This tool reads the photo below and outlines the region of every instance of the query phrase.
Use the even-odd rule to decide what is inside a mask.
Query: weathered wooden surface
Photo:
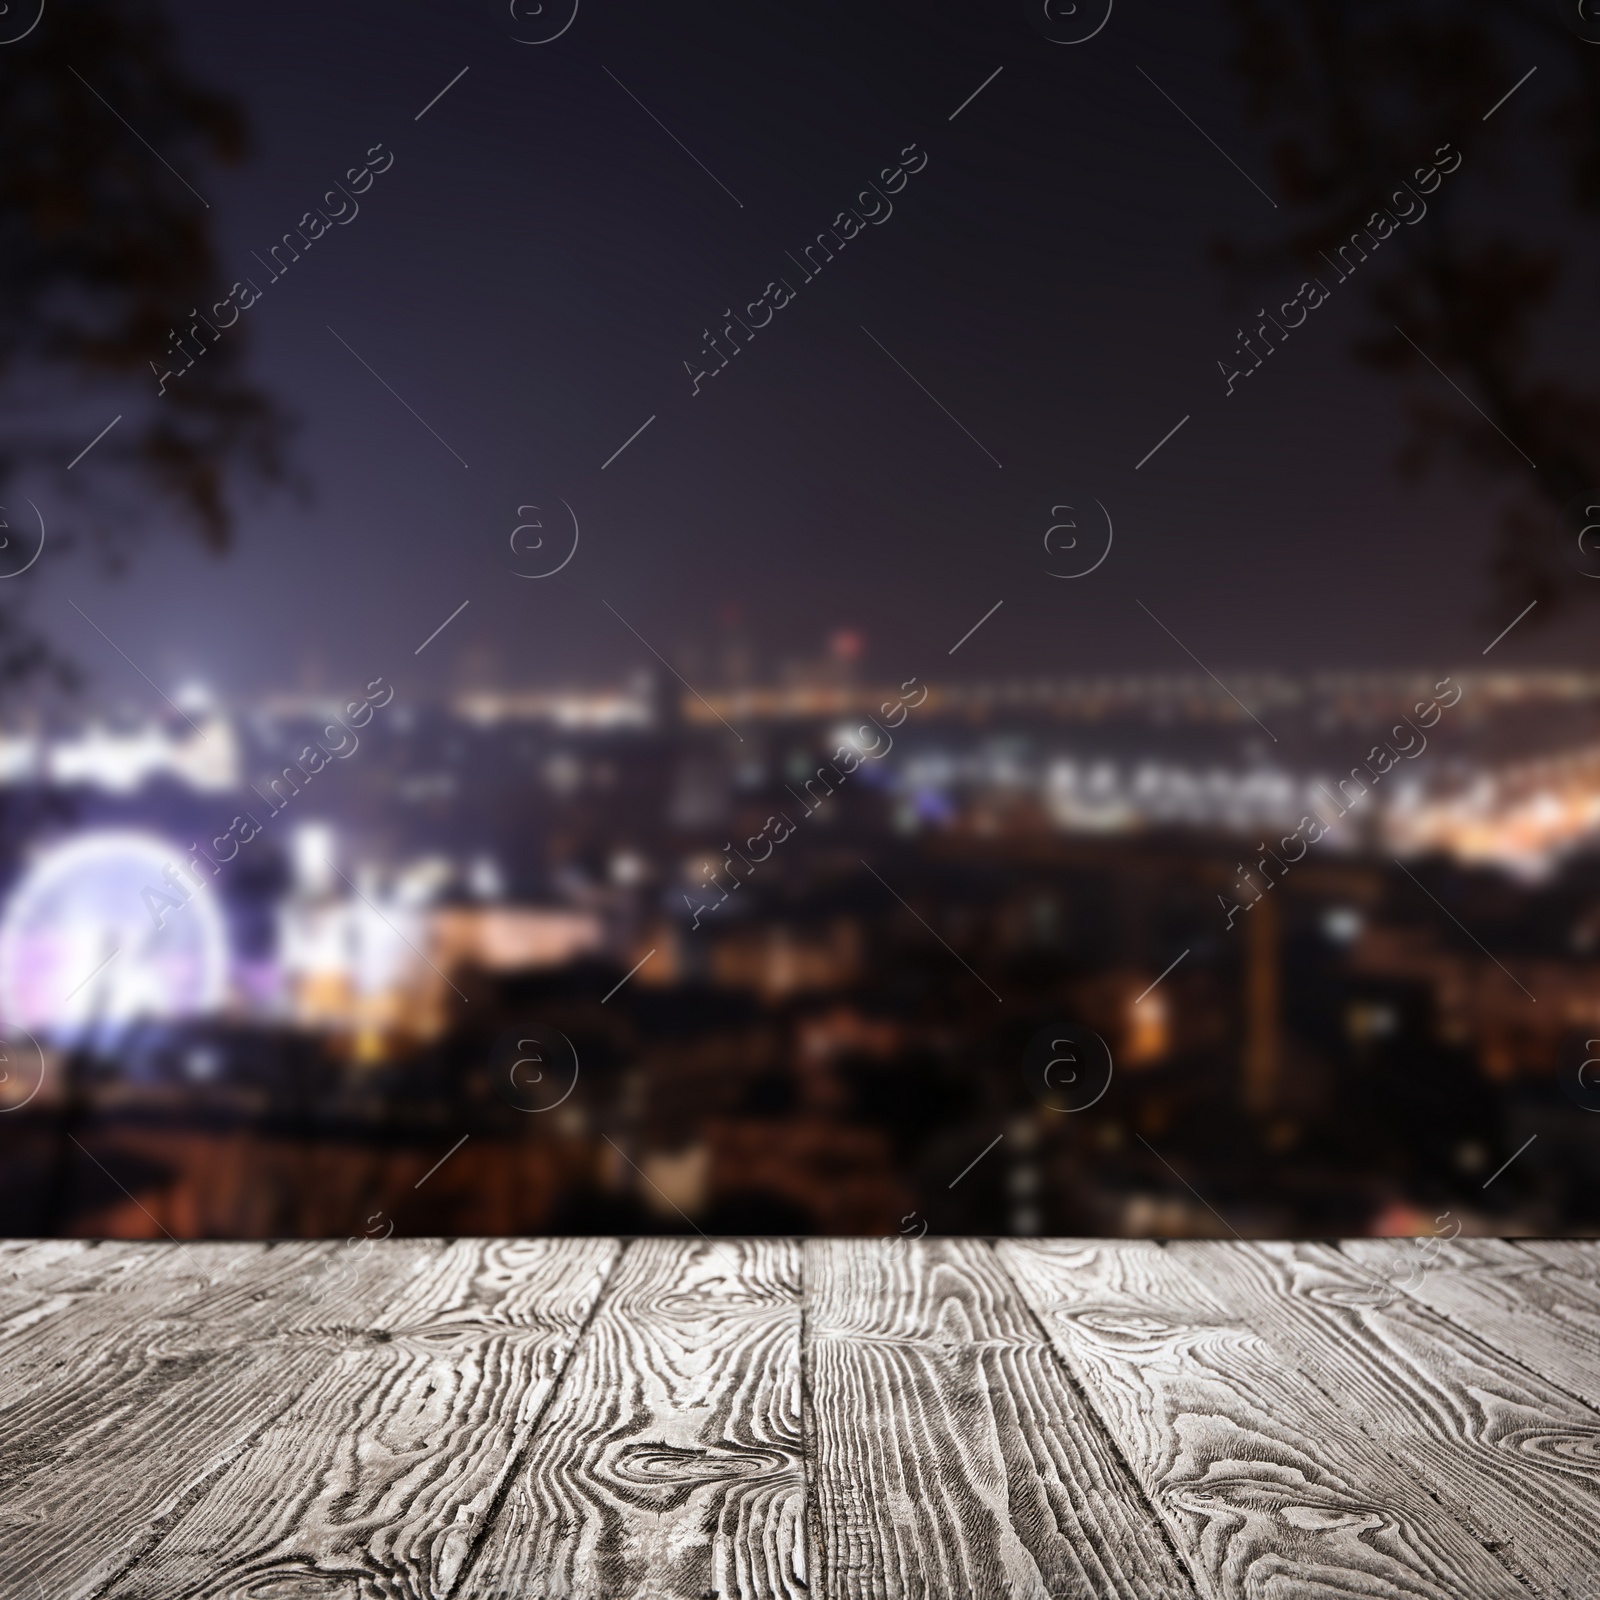
[[[503,1594],[607,1596],[799,1596],[806,1593],[801,1385],[801,1249],[795,1241],[659,1239],[639,1241],[629,1249],[608,1290],[462,1592],[486,1600]]]
[[[1438,1505],[1411,1473],[1361,1432],[1323,1372],[1318,1383],[1290,1351],[1266,1338],[1263,1316],[1239,1309],[1209,1285],[1202,1258],[1185,1260],[1159,1244],[1008,1243],[997,1248],[1089,1394],[1203,1589],[1209,1595],[1334,1594],[1526,1600],[1526,1588],[1460,1521]],[[1349,1357],[1336,1349],[1328,1354],[1334,1368]]]
[[[347,1323],[366,1317],[427,1246],[407,1245],[330,1273],[342,1246],[322,1243],[277,1246],[196,1244],[184,1247],[114,1244],[40,1247],[49,1265],[41,1271],[27,1252],[0,1256],[0,1556],[14,1593],[30,1597],[101,1593],[114,1575],[156,1543],[178,1515],[241,1455],[335,1356]]]
[[[1367,1436],[1417,1473],[1429,1492],[1514,1566],[1559,1593],[1587,1593],[1589,1576],[1600,1575],[1600,1415],[1499,1349],[1439,1319],[1405,1296],[1373,1295],[1371,1281],[1330,1245],[1251,1245],[1223,1253],[1175,1243],[1168,1252],[1201,1273],[1220,1302],[1254,1320],[1263,1337],[1282,1348]]]
[[[1276,1245],[927,1241],[481,1240],[284,1244],[0,1243],[0,1600],[705,1600],[994,1596],[996,1600],[1329,1600],[1335,1596],[1589,1600],[1600,1575],[1600,1243],[1459,1241]]]
[[[1536,1370],[1596,1407],[1600,1407],[1600,1246],[1583,1243],[1516,1242],[1496,1240],[1457,1240],[1428,1251],[1426,1241],[1347,1241],[1342,1251],[1383,1281]]]
[[[1130,1600],[1189,1600],[1194,1594],[1119,1457],[1053,1357],[1048,1340],[986,1245],[972,1241],[816,1241],[806,1244],[807,1352],[815,1536],[821,1593],[865,1600],[878,1596],[1006,1595],[1031,1600],[1070,1596],[1126,1597]]]
[[[619,1248],[607,1240],[491,1240],[432,1245],[359,1307],[341,1299],[337,1342],[256,1439],[194,1497],[177,1525],[110,1587],[107,1600],[166,1600],[173,1596],[361,1593],[360,1583],[381,1578],[403,1594],[451,1593],[595,1304]],[[388,1250],[367,1241],[343,1248],[382,1262]]]

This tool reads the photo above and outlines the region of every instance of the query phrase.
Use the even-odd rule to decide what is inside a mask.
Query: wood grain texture
[[[162,1303],[184,1295],[189,1287],[204,1282],[225,1255],[231,1271],[242,1263],[251,1247],[201,1247],[205,1255],[197,1273],[167,1247],[135,1242],[48,1241],[33,1247],[0,1246],[0,1411],[16,1404],[33,1385],[59,1383],[57,1361],[96,1326],[138,1323],[159,1312]]]
[[[1428,1241],[1394,1240],[1345,1240],[1340,1251],[1373,1275],[1374,1281],[1389,1285],[1509,1355],[1593,1406],[1600,1409],[1600,1284],[1587,1268],[1594,1258],[1588,1245],[1572,1256],[1537,1244],[1485,1239],[1441,1240],[1424,1262],[1420,1252]]]
[[[650,1239],[631,1243],[540,1426],[521,1471],[459,1593],[468,1600],[523,1596],[618,1600],[649,1596],[794,1597],[807,1593],[801,1405],[800,1249],[794,1241]]]
[[[1378,1446],[1416,1471],[1425,1487],[1485,1544],[1497,1545],[1506,1564],[1560,1595],[1589,1600],[1593,1576],[1600,1573],[1600,1415],[1497,1349],[1403,1296],[1374,1297],[1368,1275],[1333,1246],[1313,1244],[1171,1244],[1167,1249],[1236,1317],[1247,1320],[1287,1354]]]
[[[1600,1289],[1600,1239],[1520,1239],[1515,1241],[1516,1247],[1541,1258],[1577,1279]]]
[[[583,1328],[620,1248],[611,1240],[397,1242],[354,1253],[362,1262],[395,1259],[387,1284],[344,1323],[316,1370],[294,1384],[290,1403],[184,1509],[161,1538],[105,1590],[107,1600],[176,1600],[180,1597],[359,1596],[429,1597],[449,1594],[512,1470],[513,1463]],[[297,1342],[285,1335],[274,1342],[280,1360]]]
[[[960,1241],[398,1240],[276,1244],[0,1242],[0,1600],[801,1600],[1088,1600],[1377,1600],[1600,1600],[1600,1571],[1600,1246],[1580,1241],[1353,1241],[1337,1246]]]
[[[1352,1596],[1440,1600],[1527,1600],[1529,1590],[1418,1484],[1414,1475],[1380,1450],[1249,1316],[1236,1315],[1164,1247],[1146,1243],[1009,1243],[996,1246],[1001,1259],[1045,1323],[1163,1518],[1204,1594],[1214,1600],[1325,1600]],[[1338,1352],[1330,1352],[1331,1383],[1337,1384]]]
[[[1051,1346],[987,1245],[973,1241],[812,1240],[805,1246],[808,1393],[818,1590],[839,1600],[1086,1597],[1168,1600],[1195,1595],[1130,1474],[1068,1379]]]
[[[336,1279],[319,1268],[339,1247],[317,1244],[76,1245],[69,1251],[48,1245],[37,1259],[51,1263],[43,1276],[0,1257],[0,1370],[0,1532],[10,1561],[50,1598],[94,1592],[153,1539],[182,1505],[291,1402],[299,1387],[333,1357],[329,1328],[407,1267],[408,1255],[397,1250]]]

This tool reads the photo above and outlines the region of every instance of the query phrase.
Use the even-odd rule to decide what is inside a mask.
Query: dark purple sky
[[[708,671],[731,603],[765,666],[813,655],[840,624],[860,627],[883,677],[1192,668],[1141,602],[1212,668],[1475,662],[1498,623],[1484,568],[1494,512],[1455,480],[1398,481],[1399,392],[1355,365],[1347,348],[1366,311],[1346,290],[1245,391],[1225,400],[1216,367],[1247,307],[1210,261],[1213,242],[1268,237],[1284,218],[1139,72],[1149,73],[1256,181],[1271,186],[1265,147],[1228,65],[1233,26],[1220,4],[1120,3],[1098,37],[1072,47],[1050,43],[1007,3],[670,7],[588,0],[560,40],[524,46],[504,4],[203,3],[174,7],[188,64],[247,105],[258,149],[246,169],[185,173],[213,204],[227,276],[264,278],[254,258],[378,140],[396,154],[351,225],[320,241],[246,316],[254,373],[304,419],[298,450],[317,493],[245,509],[235,554],[215,562],[176,538],[158,542],[121,583],[64,562],[42,584],[45,616],[98,673],[107,699],[147,692],[66,605],[73,598],[163,687],[193,674],[232,690],[389,676],[424,694],[488,672],[507,682],[606,681],[652,659],[609,605],[690,676]],[[912,141],[929,159],[874,226],[806,286],[788,259]],[[697,397],[684,371],[710,319],[786,273],[797,298]],[[518,505],[571,503],[583,532],[574,561],[543,582],[511,576]],[[1091,578],[1053,581],[1042,541],[1055,503],[1114,517],[1115,547]],[[1581,629],[1512,635],[1492,658],[1503,665],[1592,656]],[[426,428],[329,331],[330,326],[426,420]],[[472,603],[419,658],[412,652],[463,600]],[[1140,472],[1133,466],[1186,413],[1191,420]],[[1000,599],[1005,605],[950,659],[948,648]],[[1502,116],[1538,113],[1538,80]],[[471,69],[419,122],[415,114],[464,66]],[[651,415],[656,421],[602,472],[601,464]]]

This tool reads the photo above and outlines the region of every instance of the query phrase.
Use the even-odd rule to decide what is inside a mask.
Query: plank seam
[[[495,1525],[538,1436],[540,1424],[567,1380],[580,1350],[600,1309],[606,1302],[624,1257],[638,1241],[634,1238],[625,1237],[615,1240],[618,1245],[588,1313],[571,1342],[558,1373],[539,1409],[529,1421],[523,1442],[514,1449],[510,1469],[506,1472],[500,1488],[484,1511],[449,1593],[453,1593],[475,1578],[474,1571],[481,1549]],[[440,1599],[448,1600],[448,1593]]]
[[[992,1237],[980,1241],[988,1250],[997,1269],[1036,1329],[1049,1355],[1061,1372],[1070,1391],[1080,1402],[1087,1422],[1104,1440],[1113,1456],[1122,1466],[1126,1479],[1148,1513],[1150,1522],[1158,1531],[1178,1572],[1187,1574],[1192,1592],[1198,1597],[1208,1592],[1202,1577],[1180,1551],[1165,1521],[1141,1480],[1139,1473],[1039,1315],[1025,1289],[1010,1272]],[[1009,1242],[1027,1243],[1026,1239]]]
[[[807,1247],[808,1240],[797,1240],[800,1262],[800,1365],[802,1482],[803,1488],[802,1521],[806,1567],[806,1588],[814,1593],[819,1577],[816,1558],[820,1544],[820,1527],[813,1527],[813,1517],[820,1523],[820,1510],[814,1493],[816,1433],[813,1396],[812,1367],[813,1322],[811,1309],[812,1277],[810,1270],[812,1252]]]

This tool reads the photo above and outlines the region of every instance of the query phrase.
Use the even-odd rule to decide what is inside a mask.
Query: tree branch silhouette
[[[1463,171],[1426,199],[1431,215],[1389,238],[1354,290],[1366,299],[1371,324],[1354,345],[1359,360],[1407,384],[1409,432],[1397,462],[1407,476],[1444,461],[1498,493],[1501,529],[1492,569],[1500,605],[1540,600],[1539,623],[1573,600],[1600,596],[1568,557],[1584,520],[1581,508],[1600,499],[1600,391],[1583,387],[1561,368],[1563,295],[1595,295],[1594,282],[1571,284],[1568,266],[1600,209],[1600,43],[1600,15],[1587,25],[1581,0],[1229,0],[1241,29],[1234,64],[1246,84],[1249,111],[1269,132],[1277,195],[1292,220],[1283,235],[1265,248],[1218,247],[1219,260],[1242,275],[1317,268],[1446,142],[1464,154]],[[1569,209],[1532,236],[1524,202],[1541,182],[1557,184]],[[1471,400],[1471,407],[1453,399],[1427,363],[1430,357]],[[1537,66],[1537,98],[1517,81]],[[1530,99],[1496,104],[1515,87]]]
[[[235,523],[235,491],[288,482],[288,416],[244,375],[247,330],[236,327],[161,395],[152,368],[227,291],[213,237],[216,214],[202,197],[210,164],[237,165],[247,153],[246,121],[236,103],[199,85],[181,67],[166,14],[149,0],[52,0],[38,26],[21,41],[0,48],[0,366],[0,407],[13,415],[0,440],[0,498],[34,477],[78,505],[98,548],[114,569],[125,563],[136,533],[157,509],[168,511],[213,552],[228,548]],[[49,668],[71,680],[71,662],[24,622],[25,579],[0,596],[0,691]],[[123,419],[68,476],[68,463],[114,414]]]

